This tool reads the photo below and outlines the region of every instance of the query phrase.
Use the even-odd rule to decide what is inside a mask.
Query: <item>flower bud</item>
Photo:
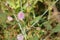
[[[17,40],[23,40],[24,38],[22,34],[18,34],[20,35],[17,35]]]
[[[24,18],[24,13],[22,11],[18,13],[18,18],[19,20],[23,20]]]
[[[7,17],[8,21],[12,21],[14,19],[10,16]]]

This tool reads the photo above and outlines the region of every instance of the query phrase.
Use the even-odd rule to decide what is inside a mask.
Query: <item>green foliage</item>
[[[53,8],[52,7],[53,7],[53,5],[55,5],[55,4],[58,0],[0,0],[0,25],[2,25],[2,29],[0,29],[0,33],[3,28],[3,32],[4,34],[3,35],[1,34],[0,35],[2,35],[3,36],[3,38],[1,37],[2,40],[17,40],[17,36],[18,34],[23,34],[24,37],[24,40],[28,39],[28,40],[40,40],[40,38],[47,37],[45,35],[47,35],[48,31],[50,31],[50,33],[60,32],[60,23],[57,22],[59,24],[54,24],[57,21],[51,18],[50,18],[50,16],[52,16],[53,14],[50,13],[54,13],[52,11]],[[22,11],[24,13],[25,16],[24,16],[24,19],[23,20],[20,20],[17,18],[17,14]],[[13,20],[11,21],[8,20],[7,16],[9,16],[13,18]],[[43,3],[44,5],[42,6]],[[49,17],[50,19],[48,19]],[[51,20],[53,20],[52,22]],[[40,2],[38,3],[38,2]],[[36,16],[36,15],[38,15]],[[39,27],[37,28],[37,27]],[[32,34],[34,34],[32,35]],[[26,37],[26,36],[28,36]],[[29,37],[27,38],[27,37]],[[45,10],[46,10],[46,11]],[[41,11],[42,11],[42,12]],[[45,11],[45,12],[44,12]],[[44,13],[43,12],[44,12]],[[51,14],[51,15],[50,14]],[[52,25],[53,24],[53,25]],[[36,26],[35,26],[36,25]],[[44,36],[43,36],[44,35]],[[43,40],[43,39],[42,40]]]
[[[20,7],[20,1],[18,0],[9,0],[7,1],[11,8],[12,7],[14,9],[18,9],[16,8]]]
[[[6,21],[6,14],[4,13],[0,13],[0,24],[3,23],[7,22]]]
[[[60,32],[60,23],[56,25],[56,26],[52,31],[52,33],[56,32]]]
[[[41,16],[39,16],[35,18],[30,22],[31,25],[32,23],[32,25],[37,23],[41,18]]]
[[[48,21],[43,23],[47,30],[52,30],[52,27],[50,22]]]
[[[36,35],[32,37],[28,40],[38,40],[38,36]]]

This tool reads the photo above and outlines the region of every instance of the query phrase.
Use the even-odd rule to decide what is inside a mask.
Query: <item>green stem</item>
[[[48,9],[42,14],[40,19],[50,10]],[[54,6],[55,4],[58,0],[55,1],[55,3],[54,1],[50,7]],[[35,21],[37,22],[33,23],[31,27],[32,27],[39,21]]]
[[[15,14],[13,14],[18,24],[18,26],[19,26],[21,31],[25,38],[26,40],[26,36],[25,29],[23,31],[23,28],[22,28],[20,23]]]
[[[19,26],[20,26],[23,36],[24,34],[25,40],[26,40],[26,34],[25,29],[26,28],[22,29],[20,24],[18,20],[17,21]],[[21,11],[23,11],[22,4],[22,0],[20,0]]]
[[[20,29],[26,40],[26,35],[25,28],[22,28],[22,27],[19,20],[17,18],[15,14],[14,15],[15,11],[13,14],[15,18]]]
[[[17,21],[21,31],[23,30],[20,23],[15,14],[13,14],[16,20]]]
[[[22,0],[20,0],[21,11],[23,11],[22,6]]]

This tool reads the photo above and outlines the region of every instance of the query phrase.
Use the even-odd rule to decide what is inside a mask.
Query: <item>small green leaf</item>
[[[39,40],[38,36],[36,35],[32,37],[28,40]]]
[[[37,17],[30,22],[30,23],[32,26],[36,24],[41,18],[41,16],[39,16]]]
[[[32,23],[39,21],[40,17],[39,15],[38,17],[37,17],[30,22],[30,24],[34,24]]]
[[[52,26],[51,26],[49,21],[43,23],[47,30],[51,30],[52,28]]]
[[[0,24],[6,22],[6,14],[2,13],[0,13]]]
[[[38,40],[38,36],[36,34],[33,39],[34,40]]]
[[[58,25],[52,30],[53,34],[55,32],[60,32],[60,24],[56,24]]]
[[[20,5],[19,1],[20,2],[19,0],[8,0],[8,2],[11,8],[17,9]]]

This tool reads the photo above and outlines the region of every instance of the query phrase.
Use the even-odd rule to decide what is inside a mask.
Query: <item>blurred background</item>
[[[60,0],[0,0],[0,40],[55,40],[60,40]],[[22,36],[25,38],[21,39],[21,37],[20,35],[19,37],[20,39],[17,38],[17,34],[18,36],[20,34],[24,34]]]

